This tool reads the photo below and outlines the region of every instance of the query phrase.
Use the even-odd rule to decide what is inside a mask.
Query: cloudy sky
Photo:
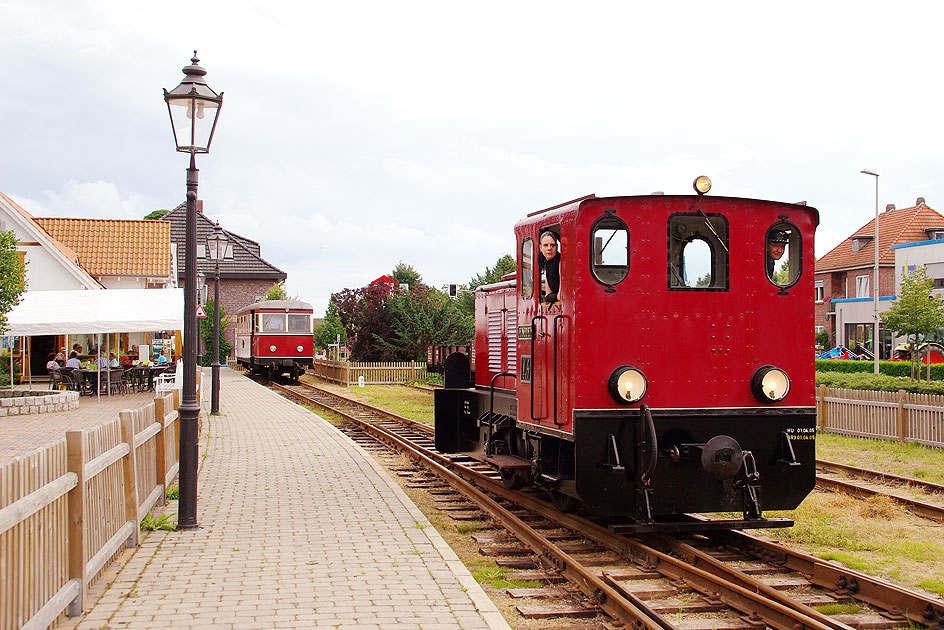
[[[176,152],[161,88],[175,88],[196,48],[210,86],[225,96],[211,154],[197,157],[204,210],[225,227],[261,243],[263,257],[288,273],[287,289],[323,311],[332,292],[364,285],[404,260],[434,286],[466,281],[512,250],[512,224],[527,213],[587,194],[690,193],[694,176],[707,173],[714,182],[713,194],[808,202],[822,213],[815,247],[820,256],[875,215],[874,179],[858,172],[865,167],[880,172],[879,203],[909,207],[922,195],[933,209],[944,210],[940,29],[944,2],[639,2],[633,1],[325,2],[0,0],[0,188],[36,216],[135,218],[184,201],[187,156]]]

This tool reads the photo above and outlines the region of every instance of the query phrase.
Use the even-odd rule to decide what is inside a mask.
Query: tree
[[[389,338],[379,340],[379,345],[394,356],[395,360],[425,360],[427,346],[435,344],[463,344],[471,342],[474,334],[474,323],[472,315],[461,313],[456,303],[443,293],[432,288],[423,286],[408,292],[403,292],[393,295],[388,302],[388,310],[390,315],[392,334]]]
[[[411,290],[422,285],[422,276],[412,266],[400,261],[391,273],[391,277],[401,285],[407,285]]]
[[[212,300],[208,300],[204,307],[207,317],[201,319],[201,337],[203,345],[202,365],[207,366],[212,365],[213,356],[213,343],[215,323],[215,302]],[[228,342],[225,337],[225,328],[230,321],[222,305],[221,304],[220,310],[219,343],[219,359],[221,363],[225,363],[227,357],[231,354],[233,347]]]
[[[265,297],[265,300],[298,300],[297,296],[293,297],[288,294],[284,286],[285,281],[284,280],[273,285],[268,290]]]
[[[27,284],[25,273],[25,264],[20,255],[16,250],[16,234],[12,231],[0,232],[0,333],[7,331],[7,322],[6,315],[20,300],[22,293],[26,292]]]
[[[480,286],[500,281],[502,276],[516,271],[516,263],[514,258],[509,254],[505,254],[498,259],[494,267],[486,267],[484,274],[478,274],[469,281],[468,285],[460,285],[460,293],[457,300],[458,306],[461,312],[469,315],[474,316],[474,290]]]
[[[926,340],[944,325],[944,303],[941,298],[932,294],[934,280],[927,276],[926,267],[918,267],[913,270],[906,272],[902,279],[900,294],[888,311],[880,314],[882,324],[897,335],[904,335],[911,345],[911,377],[915,379],[915,368],[918,344],[921,336]]]
[[[336,314],[344,330],[351,349],[351,359],[367,361],[380,361],[393,360],[392,354],[378,342],[390,338],[392,330],[387,304],[391,294],[389,285],[379,283],[356,289],[346,289],[331,296],[331,300],[337,307]]]
[[[144,220],[157,220],[161,218],[165,215],[171,211],[167,209],[159,209],[153,211],[145,216],[144,215]]]
[[[332,302],[327,310],[324,320],[316,325],[313,333],[315,346],[322,349],[327,348],[332,344],[337,343],[338,335],[340,335],[341,343],[347,343],[347,334],[336,312],[336,305]]]

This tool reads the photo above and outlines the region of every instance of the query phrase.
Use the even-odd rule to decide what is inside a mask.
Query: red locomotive
[[[435,392],[436,448],[492,463],[508,487],[534,484],[545,487],[556,507],[569,512],[581,506],[625,531],[671,531],[788,526],[791,520],[763,518],[762,511],[795,509],[815,485],[815,427],[813,342],[813,239],[819,212],[802,204],[704,196],[711,182],[696,179],[697,196],[586,197],[529,215],[515,225],[518,270],[515,278],[479,288],[476,294],[476,372],[472,383],[466,356],[454,353],[445,361],[444,388]],[[739,512],[742,518],[707,520],[692,513]],[[559,242],[557,262],[544,252]]]
[[[239,310],[236,315],[237,328],[235,353],[239,364],[251,372],[268,378],[286,373],[296,380],[313,362],[313,332],[312,323],[313,309],[310,304],[295,300],[266,300],[254,303]]]

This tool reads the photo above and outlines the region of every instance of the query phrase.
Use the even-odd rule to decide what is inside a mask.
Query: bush
[[[815,367],[817,372],[855,373],[873,373],[874,367],[874,361],[830,360],[815,360]],[[880,374],[896,377],[910,377],[911,366],[910,361],[879,361]],[[931,364],[931,375],[932,381],[944,381],[944,364]],[[927,372],[927,365],[921,364],[921,375],[925,376]]]
[[[835,388],[887,391],[893,391],[903,390],[914,393],[937,394],[944,394],[944,381],[933,381],[929,384],[913,381],[907,376],[890,376],[883,373],[878,375],[871,373],[855,372],[823,371],[817,370],[815,374],[815,381],[817,386],[824,385]],[[837,361],[834,363],[852,363],[849,361]]]

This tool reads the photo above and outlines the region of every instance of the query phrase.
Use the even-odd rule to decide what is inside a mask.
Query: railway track
[[[649,535],[635,537],[611,533],[604,525],[579,516],[562,513],[534,494],[507,489],[492,468],[468,458],[447,456],[433,450],[433,427],[306,385],[272,385],[287,397],[337,413],[357,427],[356,432],[405,453],[417,468],[396,472],[411,477],[410,486],[429,489],[440,509],[458,520],[473,521],[487,528],[500,523],[501,529],[479,531],[473,538],[483,555],[496,558],[496,563],[511,572],[507,578],[532,580],[546,584],[542,588],[508,589],[509,596],[527,601],[516,608],[525,617],[605,617],[637,628],[691,630],[847,630],[854,627],[876,630],[907,627],[910,621],[944,630],[944,601],[903,589],[884,581],[741,532],[715,532],[707,535],[679,536]],[[845,602],[841,614],[826,615],[812,607]]]
[[[885,496],[916,514],[928,519],[944,522],[944,485],[924,481],[817,459],[817,487],[866,499],[876,496]],[[847,481],[842,477],[853,477],[876,485],[864,485]],[[894,487],[900,488],[901,492],[895,490]]]

